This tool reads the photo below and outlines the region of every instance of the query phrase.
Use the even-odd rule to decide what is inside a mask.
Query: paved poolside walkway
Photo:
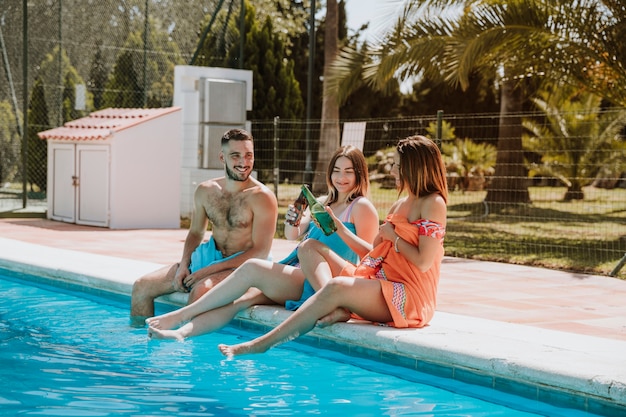
[[[608,416],[626,416],[626,282],[615,278],[578,274],[505,264],[446,257],[443,263],[439,291],[438,311],[430,325],[422,329],[396,329],[363,324],[339,324],[311,331],[311,337],[317,345],[337,348],[351,354],[373,356],[385,361],[398,361],[407,367],[536,399]],[[134,279],[163,265],[176,262],[181,254],[187,230],[114,230],[63,223],[42,219],[0,219],[0,266],[35,275],[42,273],[46,276],[104,290],[128,294]],[[264,306],[245,311],[241,318],[243,322],[267,328],[274,327],[290,314],[280,307]],[[295,246],[294,242],[275,240],[273,250],[274,259],[280,259]],[[183,293],[165,299],[179,306],[185,302]]]
[[[548,329],[626,341],[626,281],[609,277],[588,275],[523,266],[446,257],[443,262],[439,290],[438,311],[505,322],[522,324]],[[42,219],[0,219],[0,237],[59,248],[163,264],[177,263],[181,254],[186,233],[185,229],[167,230],[115,230],[71,224]],[[281,259],[295,247],[295,242],[278,239],[274,242],[273,255],[275,259]]]

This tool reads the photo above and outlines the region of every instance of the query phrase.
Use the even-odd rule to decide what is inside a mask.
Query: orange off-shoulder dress
[[[387,240],[374,247],[361,261],[356,267],[348,268],[343,272],[358,278],[375,279],[380,281],[384,297],[394,321],[385,324],[399,328],[418,328],[427,325],[434,315],[436,304],[436,298],[440,272],[440,268],[444,253],[443,241],[445,233],[445,227],[439,223],[424,219],[410,222],[405,218],[396,214],[390,214],[385,221],[393,223],[396,232],[400,238],[414,245],[419,247],[419,236],[427,236],[439,240],[440,244],[436,257],[430,269],[423,272],[394,249],[393,242]],[[353,315],[357,319],[361,317]]]

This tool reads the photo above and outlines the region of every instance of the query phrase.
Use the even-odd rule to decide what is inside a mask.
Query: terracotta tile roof
[[[37,135],[42,139],[46,139],[78,141],[105,140],[114,134],[114,133],[180,109],[179,107],[170,107],[166,108],[151,108],[147,109],[133,108],[110,108],[97,111],[92,113],[88,116],[65,123],[63,126],[40,132]]]

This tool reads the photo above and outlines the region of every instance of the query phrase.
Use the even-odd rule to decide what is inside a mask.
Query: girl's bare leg
[[[229,324],[238,313],[253,305],[275,304],[256,288],[251,288],[245,295],[236,300],[232,303],[206,312],[197,316],[177,329],[173,330],[148,327],[148,337],[156,339],[173,339],[181,341],[186,338],[204,334],[218,330]]]
[[[167,314],[146,319],[148,326],[152,328],[164,330],[171,329],[205,312],[228,305],[243,295],[251,288],[257,288],[268,298],[276,303],[284,305],[285,301],[291,299],[297,299],[301,296],[304,277],[300,269],[259,259],[250,259],[243,264],[230,275],[193,303]]]
[[[329,247],[314,239],[308,239],[300,244],[298,251],[298,256],[302,272],[315,291],[319,291],[333,276],[338,276],[341,272],[348,262],[333,251]]]
[[[323,317],[318,320],[317,325],[322,328],[327,327],[335,323],[340,322],[345,322],[349,321],[351,317],[351,313],[347,309],[339,307],[334,310],[330,313]]]
[[[328,315],[339,307],[344,307],[358,314],[365,319],[378,322],[386,322],[391,321],[391,315],[382,294],[380,283],[375,280],[369,280],[357,278],[339,277],[331,280],[319,291],[310,298],[295,312],[285,321],[269,332],[251,341],[235,345],[219,345],[220,351],[226,356],[233,356],[254,353],[261,353],[278,344],[295,339],[311,330],[315,325],[318,319]]]
[[[325,285],[334,276],[338,276],[349,262],[338,255],[327,246],[316,240],[310,239],[301,243],[297,253],[300,260],[300,265],[305,277],[312,287],[317,291]],[[324,317],[320,318],[319,322],[320,326],[328,326],[337,322],[344,322],[350,320],[350,312],[343,308],[337,308]]]

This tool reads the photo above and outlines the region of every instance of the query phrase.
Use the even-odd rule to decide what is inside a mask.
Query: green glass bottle
[[[302,185],[302,192],[308,201],[309,207],[311,214],[315,219],[324,233],[326,235],[330,235],[336,231],[336,226],[333,220],[330,215],[326,212],[325,207],[320,203],[317,200],[308,188],[308,185]]]

